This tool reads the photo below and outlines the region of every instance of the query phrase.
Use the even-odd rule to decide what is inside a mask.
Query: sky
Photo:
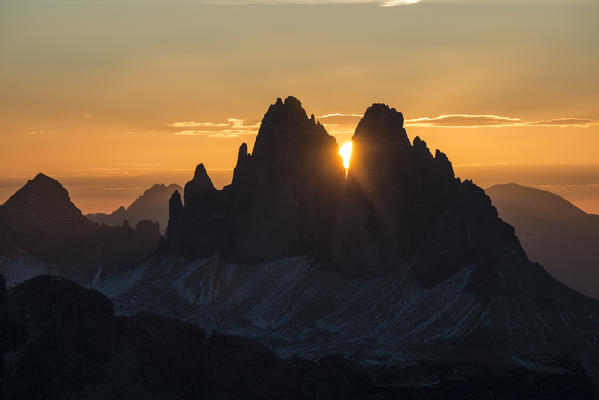
[[[240,143],[247,142],[251,148],[262,116],[277,97],[296,96],[327,128],[340,145],[349,140],[362,113],[372,102],[384,102],[403,112],[409,137],[421,136],[433,150],[439,148],[448,155],[460,177],[473,179],[483,187],[513,181],[555,191],[588,212],[599,213],[599,31],[599,0],[540,0],[508,1],[476,0],[368,1],[298,1],[106,0],[5,0],[0,3],[0,202],[40,171],[59,179],[67,188],[76,204],[86,212],[108,211],[131,202],[152,183],[182,183],[191,178],[195,165],[203,161],[218,187],[228,183]]]

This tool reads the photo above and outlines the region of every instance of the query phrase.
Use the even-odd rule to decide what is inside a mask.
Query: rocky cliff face
[[[337,268],[352,273],[383,271],[406,264],[415,254],[438,217],[446,207],[451,196],[459,185],[459,181],[455,178],[451,164],[443,153],[437,151],[434,158],[425,143],[417,137],[410,143],[403,125],[403,114],[383,104],[375,104],[367,110],[359,124],[352,139],[352,155],[335,237],[335,262]]]
[[[98,292],[84,288],[68,280],[49,276],[39,276],[7,291],[0,275],[0,355],[3,361],[0,367],[0,398],[5,399],[105,399],[109,398],[154,399],[206,398],[215,399],[251,399],[274,398],[297,399],[332,398],[342,399],[453,398],[476,399],[487,396],[502,398],[553,398],[586,399],[592,396],[592,384],[576,364],[566,359],[555,360],[552,368],[535,370],[516,365],[503,365],[491,360],[484,362],[461,361],[462,356],[449,363],[432,360],[382,366],[362,365],[341,357],[330,356],[314,361],[296,358],[286,361],[253,340],[213,332],[209,335],[195,325],[148,313],[142,313],[131,317],[115,316],[112,303]]]
[[[345,173],[335,140],[313,117],[309,118],[297,99],[290,97],[283,102],[280,98],[270,107],[264,118],[255,143],[253,154],[248,154],[245,143],[240,147],[232,184],[219,191],[213,187],[203,165],[198,166],[194,179],[185,185],[184,202],[179,220],[170,220],[167,238],[168,249],[183,249],[187,255],[205,256],[217,251],[227,258],[244,262],[258,262],[293,255],[328,252],[334,218],[345,178]],[[171,203],[175,210],[179,208],[175,195]]]
[[[5,254],[27,254],[47,263],[66,266],[83,266],[111,268],[124,265],[133,265],[141,259],[155,252],[160,241],[159,225],[146,221],[140,221],[134,229],[127,223],[117,227],[96,224],[83,216],[81,212],[71,201],[67,192],[59,182],[42,174],[38,174],[8,200],[4,205],[0,206],[0,249]]]
[[[218,252],[228,260],[253,263],[289,256],[310,254],[317,255],[324,265],[350,273],[378,273],[407,265],[417,252],[419,247],[460,183],[454,176],[451,164],[443,153],[437,151],[433,157],[423,141],[416,137],[411,144],[403,126],[403,114],[383,104],[375,104],[367,110],[354,135],[351,165],[346,179],[336,142],[313,117],[309,118],[297,99],[290,97],[283,101],[279,98],[265,114],[251,155],[245,143],[240,147],[232,183],[221,191],[214,189],[203,166],[199,166],[194,179],[185,186],[184,204],[179,205],[175,196],[171,202],[173,215],[177,214],[179,219],[171,219],[167,240],[169,250],[199,257]]]
[[[332,223],[345,177],[345,173],[335,139],[327,133],[324,127],[314,120],[314,116],[308,117],[297,98],[289,97],[284,102],[280,99],[270,107],[263,120],[251,155],[245,155],[245,147],[241,148],[234,183],[228,188],[234,198],[235,259],[262,261],[285,256],[327,251],[331,237]]]

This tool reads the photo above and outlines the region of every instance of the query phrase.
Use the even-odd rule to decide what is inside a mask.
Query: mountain
[[[411,144],[403,125],[404,119],[401,113],[383,104],[375,104],[367,109],[357,127],[352,140],[352,154],[342,201],[337,208],[341,210],[337,222],[338,228],[335,233],[335,265],[346,272],[355,273],[384,271],[406,265],[414,258],[418,258],[418,250],[460,185],[460,181],[455,178],[451,164],[443,153],[439,151],[433,156],[424,141],[417,137]]]
[[[176,193],[170,201],[171,215],[166,235],[168,248],[171,252],[204,258],[217,251],[227,259],[253,263],[313,252],[324,254],[328,251],[334,224],[335,210],[339,203],[345,178],[345,172],[335,139],[312,116],[308,117],[297,98],[289,97],[283,101],[279,98],[265,114],[252,153],[248,154],[246,143],[240,147],[232,183],[219,191],[214,188],[202,163],[197,167],[193,180],[186,184],[182,204],[180,194]]]
[[[588,214],[556,194],[546,191],[511,183],[492,186],[486,190],[499,212],[499,216],[514,227],[522,245],[530,259],[540,263],[553,276],[570,287],[587,295],[599,298],[599,249],[598,245],[599,231],[599,215]]]
[[[284,356],[319,356],[339,353],[362,360],[383,359],[439,360],[490,363],[500,368],[527,365],[534,369],[550,369],[566,359],[598,383],[599,359],[594,343],[599,343],[599,303],[572,290],[552,278],[541,265],[529,261],[512,227],[500,219],[487,194],[471,181],[455,178],[450,161],[439,149],[433,154],[418,136],[410,142],[403,125],[403,114],[383,104],[373,104],[364,114],[353,137],[353,153],[346,179],[334,140],[318,122],[308,116],[297,99],[291,97],[272,104],[262,120],[252,155],[242,144],[232,183],[221,190],[214,189],[202,164],[186,187],[183,198],[176,192],[170,202],[171,215],[166,237],[169,256],[139,270],[135,276],[115,278],[123,285],[116,289],[111,279],[96,282],[126,314],[145,309],[180,317],[212,329],[254,337]],[[158,293],[172,301],[155,304],[151,298]],[[176,261],[182,255],[199,261]]]
[[[79,209],[72,203],[66,190],[58,181],[40,173],[34,179],[30,180],[0,207],[0,247],[4,254],[26,254],[46,263],[64,266],[80,266],[112,268],[122,265],[132,265],[155,252],[161,239],[157,224],[148,221],[140,221],[134,229],[127,224],[117,227],[111,227],[95,223],[84,217]]]
[[[194,325],[148,313],[142,313],[132,317],[116,316],[109,300],[98,292],[84,288],[68,280],[49,276],[39,276],[7,291],[0,275],[0,355],[3,359],[0,375],[0,396],[4,399],[59,399],[72,398],[103,399],[112,398],[145,399],[209,398],[213,399],[258,398],[310,399],[319,398],[360,399],[446,397],[476,399],[489,393],[489,383],[496,389],[495,394],[503,398],[526,397],[584,399],[592,394],[591,384],[576,370],[531,372],[522,367],[497,371],[483,365],[456,363],[450,368],[434,361],[402,368],[366,366],[338,357],[330,357],[315,361],[299,359],[284,360],[253,340],[214,332],[210,334]],[[422,384],[432,378],[442,385],[437,388]]]
[[[86,217],[95,222],[112,226],[121,226],[126,219],[134,227],[139,221],[146,220],[150,220],[158,223],[162,230],[165,230],[168,223],[168,202],[174,191],[181,191],[182,189],[179,185],[171,184],[167,186],[163,184],[156,184],[144,191],[145,192],[126,208],[122,206],[110,214],[100,213],[95,213],[87,214]]]
[[[334,138],[291,97],[271,104],[262,122],[251,154],[245,144],[239,148],[232,184],[216,190],[203,164],[198,165],[192,179],[169,199],[169,224],[160,252],[129,268],[109,271],[102,269],[77,281],[104,294],[113,302],[116,315],[134,318],[142,311],[189,322],[207,331],[253,339],[310,377],[313,371],[325,371],[360,386],[349,386],[350,396],[341,391],[339,398],[353,397],[410,398],[590,398],[599,388],[599,302],[568,288],[527,257],[512,226],[500,219],[486,192],[471,181],[455,178],[450,161],[441,151],[431,152],[423,140],[407,136],[401,112],[380,103],[367,109],[352,138],[354,153],[346,177]],[[24,275],[15,274],[11,263],[0,259],[0,267],[9,287],[16,287]],[[238,368],[240,375],[255,367],[254,360]],[[186,333],[178,340],[193,349]],[[150,336],[163,340],[159,329]],[[24,262],[18,265],[21,272],[28,268]]]

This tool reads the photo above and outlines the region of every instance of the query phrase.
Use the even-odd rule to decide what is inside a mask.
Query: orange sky
[[[373,102],[386,102],[404,113],[410,138],[417,135],[448,154],[458,172],[480,180],[481,185],[512,181],[544,187],[562,194],[586,210],[599,213],[599,178],[593,174],[599,161],[599,32],[596,28],[599,5],[591,1],[517,2],[422,1],[410,6],[380,7],[377,1],[352,4],[268,5],[260,4],[208,5],[199,0],[100,2],[89,0],[77,4],[63,0],[33,1],[6,0],[0,9],[0,202],[39,170],[62,179],[83,211],[107,211],[129,201],[154,182],[186,182],[197,163],[204,162],[218,183],[226,183],[241,142],[252,144],[261,117],[275,98],[293,95],[301,99],[308,113],[315,113],[341,144],[349,140],[360,115]],[[554,166],[566,164],[573,172],[567,181],[554,184]],[[542,171],[547,173],[529,179],[524,171]]]

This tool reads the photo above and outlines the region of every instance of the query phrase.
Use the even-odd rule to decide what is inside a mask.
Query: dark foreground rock
[[[315,361],[281,359],[262,345],[247,339],[214,333],[209,336],[194,325],[150,314],[141,314],[134,317],[118,317],[114,315],[112,304],[98,292],[86,289],[65,279],[41,275],[7,292],[0,285],[0,355],[3,361],[0,371],[0,397],[4,399],[184,399],[191,398],[236,399],[280,398],[297,399],[329,398],[335,399],[438,398],[558,398],[583,399],[592,397],[592,386],[575,364],[569,366],[565,360],[558,360],[560,374],[519,368],[503,368],[499,365],[489,364],[423,362],[404,366],[363,366],[342,358],[334,356]]]

